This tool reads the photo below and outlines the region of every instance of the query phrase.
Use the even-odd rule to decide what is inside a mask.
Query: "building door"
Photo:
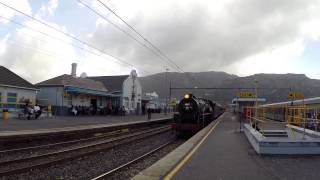
[[[90,103],[93,108],[97,108],[97,99],[91,99]]]

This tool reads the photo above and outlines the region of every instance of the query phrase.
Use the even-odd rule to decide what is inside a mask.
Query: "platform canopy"
[[[235,98],[232,100],[232,104],[236,104],[237,102],[241,103],[239,102],[255,102],[257,100],[259,102],[266,102],[266,98],[260,98],[262,97],[255,99],[257,98]]]
[[[118,96],[117,95],[111,94],[105,91],[102,91],[89,89],[78,87],[71,86],[67,86],[64,88],[65,92],[72,94],[74,93],[75,94],[87,94],[97,96],[114,97]]]

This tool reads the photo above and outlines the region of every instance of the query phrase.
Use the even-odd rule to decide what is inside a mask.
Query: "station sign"
[[[237,93],[237,97],[245,97],[249,98],[253,97],[253,94],[251,92],[247,91],[242,91]]]
[[[303,99],[304,98],[304,94],[301,92],[290,92],[288,96],[289,99]]]

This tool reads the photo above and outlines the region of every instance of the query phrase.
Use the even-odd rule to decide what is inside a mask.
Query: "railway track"
[[[148,137],[165,132],[169,131],[171,128],[168,126],[159,127],[155,128],[127,134],[111,138],[106,139],[102,141],[97,142],[86,145],[75,147],[44,154],[31,156],[7,161],[0,162],[0,177],[12,175],[22,173],[30,170],[36,168],[40,168],[47,167],[66,161],[90,154],[99,152],[123,144]]]
[[[91,179],[92,180],[96,180],[105,179],[109,176],[135,163],[153,154],[167,146],[177,140],[174,140],[176,139],[172,140],[171,140],[152,150],[132,160],[117,167],[102,174],[98,176]]]
[[[0,163],[3,161],[4,157],[10,157],[11,153],[16,155],[20,153],[21,154],[27,156],[36,152],[34,151],[44,150],[48,149],[51,150],[56,147],[59,146],[70,146],[82,143],[90,142],[112,137],[121,135],[135,132],[140,131],[145,129],[147,128],[135,129],[124,128],[122,129],[116,130],[108,132],[102,132],[93,134],[92,137],[76,139],[74,140],[70,140],[61,142],[57,142],[48,144],[36,145],[28,147],[16,148],[1,150],[0,151]]]
[[[12,153],[18,153],[24,151],[38,150],[44,148],[48,148],[53,147],[59,145],[68,145],[73,144],[80,143],[88,141],[97,140],[99,139],[111,137],[111,136],[124,134],[129,132],[129,129],[122,129],[120,130],[113,131],[111,132],[106,134],[104,133],[95,133],[98,134],[93,137],[85,138],[84,138],[73,140],[60,142],[47,144],[33,146],[20,148],[8,149],[4,150],[0,150],[0,156],[3,156]],[[103,135],[98,135],[101,134]]]

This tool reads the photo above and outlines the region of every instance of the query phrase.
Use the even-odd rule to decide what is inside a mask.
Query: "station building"
[[[37,89],[34,85],[27,81],[8,69],[3,66],[0,66],[0,109],[7,109],[10,111],[14,111],[22,105],[24,105],[27,101],[31,103],[33,106],[36,102],[36,97]]]
[[[76,77],[76,65],[74,62],[72,65],[71,75],[66,74],[35,84],[40,90],[37,95],[37,100],[43,105],[52,105],[53,113],[57,115],[65,115],[70,114],[70,107],[86,107],[84,108],[92,107],[95,109],[102,109],[108,111],[110,111],[115,114],[119,114],[120,109],[124,108],[127,113],[136,114],[141,114],[141,99],[142,89],[135,70],[132,71],[130,75],[116,76],[102,76],[88,77],[86,76]]]
[[[105,108],[107,105],[106,98],[112,94],[109,94],[103,83],[82,77],[76,77],[76,64],[73,62],[71,75],[66,74],[59,76],[53,78],[36,84],[36,85],[40,90],[37,95],[37,99],[41,105],[52,105],[52,111],[54,115],[65,115],[70,114],[70,109],[72,106],[82,108],[87,108],[91,107],[96,109],[99,108]]]
[[[139,114],[141,113],[142,101],[142,87],[138,78],[137,74],[135,70],[132,70],[130,74],[131,75],[109,76],[95,76],[89,77],[87,78],[93,80],[97,81],[102,82],[107,89],[111,96],[107,97],[108,104],[110,101],[113,107],[123,107],[126,111],[127,113],[134,114]]]

